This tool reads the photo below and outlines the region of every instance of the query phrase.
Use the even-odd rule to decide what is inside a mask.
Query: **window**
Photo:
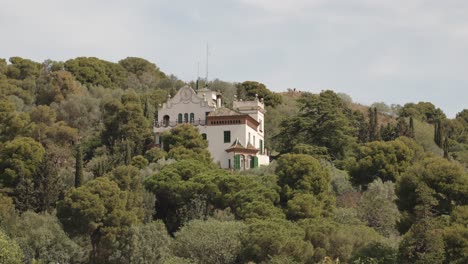
[[[163,126],[167,127],[170,123],[170,117],[167,115],[166,114],[163,118]]]
[[[263,155],[264,154],[263,147],[263,140],[261,140],[259,141],[260,145],[260,154]]]
[[[205,112],[205,119],[207,119],[210,112]]]
[[[182,123],[182,119],[183,121],[182,116],[182,115],[180,112],[178,115],[178,122],[179,124]]]
[[[188,123],[188,115],[186,112],[184,115],[184,122],[187,123]]]
[[[194,123],[194,113],[190,113],[190,123]]]
[[[248,141],[247,142],[248,144],[252,142],[250,140],[251,136],[250,131],[248,134]]]
[[[203,133],[201,134],[203,139],[206,140],[207,140],[207,136],[206,133]]]
[[[261,119],[259,119],[260,127],[260,131],[263,132],[263,120]]]
[[[230,170],[231,166],[231,159],[228,159],[228,167]]]
[[[224,143],[230,143],[231,141],[231,131],[224,131]]]
[[[253,145],[252,143],[253,147],[256,147],[256,143],[255,139],[256,141],[255,136],[253,136]]]

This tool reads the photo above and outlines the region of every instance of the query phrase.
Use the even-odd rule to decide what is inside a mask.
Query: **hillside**
[[[315,93],[292,91],[277,93],[270,91],[264,84],[254,81],[229,82],[214,80],[207,83],[199,80],[198,85],[223,93],[224,106],[230,107],[235,100],[255,100],[258,96],[265,104],[265,144],[271,155],[271,165],[249,170],[226,170],[213,163],[208,147],[210,142],[204,139],[197,128],[189,124],[179,124],[162,136],[163,150],[155,140],[152,126],[159,107],[186,83],[160,70],[157,65],[144,59],[129,57],[115,63],[95,58],[80,57],[62,62],[52,61],[38,62],[13,56],[8,61],[0,59],[0,263],[361,263],[467,263],[468,239],[466,221],[468,217],[468,109],[461,110],[454,119],[448,119],[441,110],[429,102],[409,103],[398,107],[390,114],[382,103],[366,106],[353,102],[348,96],[328,90]],[[187,83],[196,88],[197,80]]]

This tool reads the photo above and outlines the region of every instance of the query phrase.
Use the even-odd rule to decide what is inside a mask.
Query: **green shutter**
[[[224,143],[230,143],[231,141],[231,131],[224,131]]]
[[[182,121],[182,115],[180,112],[178,115],[178,122],[179,124],[182,123],[183,119]]]
[[[253,158],[253,168],[258,168],[259,164],[258,163],[258,158],[259,157],[255,156]]]
[[[264,154],[263,151],[263,140],[260,140],[260,154],[263,155]]]
[[[239,155],[235,155],[234,158],[234,169],[236,170],[240,170],[240,155],[238,154]]]

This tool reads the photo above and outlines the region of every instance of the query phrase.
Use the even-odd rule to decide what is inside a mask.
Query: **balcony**
[[[202,120],[200,119],[198,120],[191,120],[188,122],[169,121],[165,121],[165,120],[159,122],[156,120],[154,120],[153,125],[155,128],[159,128],[174,127],[180,124],[190,124],[196,126],[206,126],[206,120]]]

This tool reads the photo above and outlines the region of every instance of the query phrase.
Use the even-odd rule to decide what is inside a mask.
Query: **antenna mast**
[[[207,42],[206,51],[206,79],[205,77],[206,86],[208,85],[208,81],[209,65],[209,46]]]

